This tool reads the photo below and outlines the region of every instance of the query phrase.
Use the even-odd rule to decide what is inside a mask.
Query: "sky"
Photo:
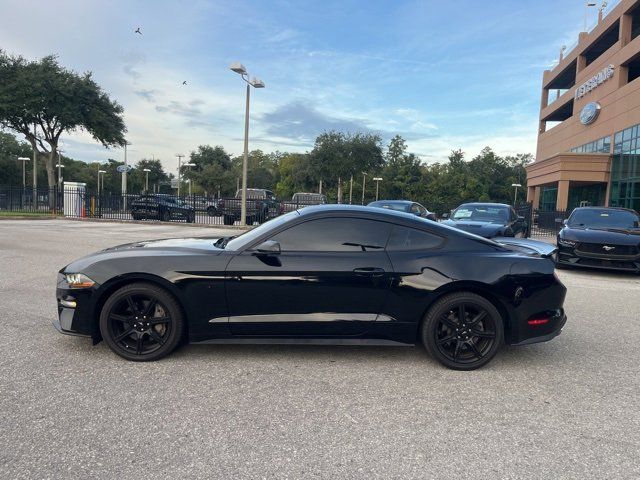
[[[444,161],[452,149],[462,149],[469,159],[489,145],[500,155],[535,152],[542,72],[556,62],[561,45],[573,45],[584,23],[584,0],[537,0],[355,1],[233,0],[145,1],[125,0],[0,0],[0,49],[32,59],[55,53],[62,65],[78,72],[90,71],[104,90],[125,109],[130,164],[142,158],[160,158],[167,169],[175,173],[178,152],[187,155],[201,144],[221,145],[235,156],[243,152],[245,84],[228,66],[239,60],[252,75],[264,80],[267,88],[251,90],[250,149],[303,152],[310,150],[317,135],[328,130],[378,133],[386,144],[397,133],[407,140],[408,149],[426,162]],[[124,160],[122,149],[105,149],[84,132],[63,136],[65,154],[84,161]],[[597,12],[591,8],[588,23],[595,23]]]

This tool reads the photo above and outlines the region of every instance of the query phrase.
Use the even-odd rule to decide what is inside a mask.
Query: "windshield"
[[[370,204],[369,205],[369,206],[388,209],[397,211],[406,212],[409,210],[408,205],[400,203],[394,203],[374,202]]]
[[[603,209],[576,209],[571,215],[568,221],[569,227],[586,228],[639,228],[639,219],[638,215],[632,212],[623,210]]]
[[[252,242],[263,234],[274,228],[275,228],[287,222],[291,219],[300,214],[296,211],[292,211],[292,212],[282,215],[266,222],[230,240],[226,244],[225,248],[229,250],[238,250],[243,247]]]
[[[508,209],[505,207],[497,206],[475,205],[462,205],[454,211],[451,217],[454,220],[465,220],[503,224],[508,220]]]

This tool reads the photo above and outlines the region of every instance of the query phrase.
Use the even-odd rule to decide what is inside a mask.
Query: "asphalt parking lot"
[[[2,220],[0,228],[0,478],[503,478],[640,478],[640,276],[580,271],[558,271],[568,290],[566,308],[569,319],[563,334],[549,343],[522,347],[505,347],[486,368],[471,373],[447,370],[428,358],[421,347],[189,346],[157,363],[129,363],[113,355],[103,343],[93,347],[89,340],[59,335],[50,324],[56,314],[55,283],[57,270],[75,258],[113,244],[159,237],[216,235],[223,230],[180,226],[102,223],[56,220],[27,221]]]

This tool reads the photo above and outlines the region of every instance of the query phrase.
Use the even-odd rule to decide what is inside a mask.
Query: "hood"
[[[640,245],[640,229],[603,228],[576,228],[565,226],[559,233],[560,238],[585,243],[597,243],[623,245]]]
[[[449,219],[442,222],[443,224],[469,232],[484,237],[490,237],[498,235],[505,228],[505,224],[500,224],[467,220],[453,220]]]
[[[137,249],[152,249],[177,250],[195,250],[220,251],[221,249],[216,247],[215,244],[219,237],[207,238],[176,238],[152,240],[129,243],[107,248],[101,252],[107,252],[128,250]]]
[[[141,257],[193,255],[199,255],[208,254],[219,255],[223,250],[215,246],[218,237],[214,238],[185,238],[165,239],[137,242],[119,245],[102,250],[77,259],[62,269],[61,272],[83,272],[92,265],[113,260],[120,260],[124,259],[128,261],[137,257]]]

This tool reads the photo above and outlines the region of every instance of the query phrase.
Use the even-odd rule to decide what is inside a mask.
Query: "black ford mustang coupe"
[[[452,212],[450,217],[442,223],[486,238],[505,237],[522,237],[526,236],[528,226],[523,216],[518,216],[514,208],[506,204],[490,203],[467,203],[459,206]]]
[[[570,266],[587,267],[634,272],[640,272],[640,217],[635,211],[623,208],[603,207],[581,207],[574,210],[557,236],[558,254],[558,263],[559,267]]]
[[[58,318],[54,323],[59,332],[91,337],[95,343],[103,339],[115,353],[130,360],[156,360],[172,352],[182,341],[209,343],[240,343],[371,344],[404,345],[422,343],[439,362],[453,369],[470,370],[488,363],[502,343],[521,345],[550,340],[560,333],[566,319],[563,308],[566,289],[554,274],[554,246],[526,240],[506,239],[501,244],[409,214],[375,208],[344,206],[318,206],[290,212],[237,237],[172,239],[132,243],[110,248],[75,261],[60,271],[57,286]]]

